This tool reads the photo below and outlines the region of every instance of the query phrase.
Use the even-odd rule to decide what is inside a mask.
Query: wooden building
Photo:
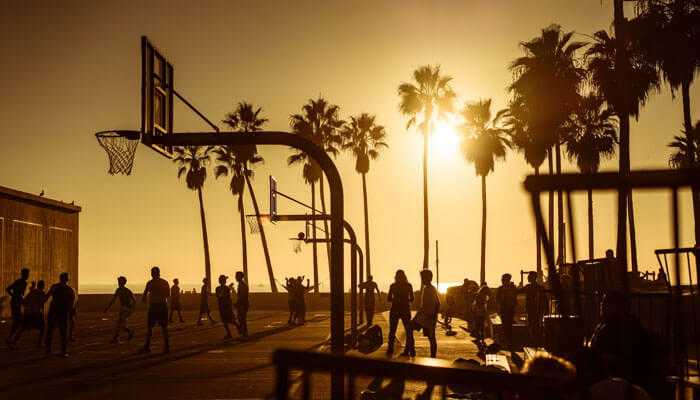
[[[0,287],[4,296],[6,287],[19,277],[21,268],[26,267],[30,269],[29,281],[45,280],[47,287],[58,281],[58,275],[64,271],[69,273],[70,284],[77,292],[78,284],[79,218],[81,207],[0,186]]]

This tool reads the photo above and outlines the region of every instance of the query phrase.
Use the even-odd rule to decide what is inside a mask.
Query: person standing
[[[168,282],[160,277],[160,267],[154,266],[151,270],[152,279],[147,283],[143,294],[142,301],[148,303],[147,326],[147,331],[144,345],[138,353],[150,353],[150,345],[152,337],[153,326],[158,325],[161,327],[164,341],[164,353],[169,353],[170,349],[169,345],[168,322],[168,300],[170,293],[170,288]]]
[[[381,293],[376,282],[373,281],[373,277],[369,275],[366,282],[362,282],[357,286],[362,290],[364,290],[364,294],[363,298],[364,302],[364,309],[368,326],[372,325],[373,321],[373,317],[375,312],[375,291],[378,297]]]
[[[202,319],[203,315],[206,315],[212,325],[216,324],[216,320],[212,317],[209,306],[210,284],[209,280],[205,277],[202,282],[203,282],[200,295],[200,307],[197,325],[202,325]]]
[[[127,279],[123,275],[117,278],[118,286],[111,300],[103,312],[106,313],[117,299],[119,300],[120,306],[118,313],[117,320],[114,333],[110,343],[115,344],[119,342],[119,335],[122,330],[126,331],[128,336],[127,340],[130,341],[133,337],[134,333],[133,329],[128,328],[128,319],[135,309],[136,301],[132,291],[126,287]]]
[[[486,283],[483,283],[476,293],[472,305],[472,309],[474,326],[471,332],[477,341],[477,344],[481,346],[484,344],[486,319],[488,315],[488,305],[490,293],[490,290]]]
[[[440,308],[440,302],[437,290],[432,284],[433,272],[427,269],[420,270],[421,284],[421,293],[420,297],[421,301],[420,306],[413,321],[419,328],[423,330],[423,334],[428,338],[430,345],[430,357],[435,359],[437,352],[436,325]]]
[[[508,273],[502,275],[501,281],[502,285],[497,289],[496,300],[499,310],[499,314],[501,322],[503,338],[506,345],[512,348],[513,342],[512,330],[517,300],[517,289],[510,279],[512,279],[512,275]]]
[[[7,345],[12,346],[12,339],[21,326],[22,320],[22,304],[27,285],[27,281],[29,277],[29,268],[22,268],[20,274],[20,278],[14,281],[11,285],[6,288],[6,291],[10,297],[11,314],[12,322],[9,334],[6,340]]]
[[[220,285],[215,290],[219,311],[220,319],[226,332],[224,339],[225,341],[232,339],[231,332],[228,325],[231,324],[238,325],[234,320],[233,306],[231,299],[231,290],[226,284],[228,277],[224,275],[220,275],[218,280]]]
[[[45,352],[47,356],[51,354],[52,337],[54,329],[58,327],[61,340],[61,355],[68,358],[67,345],[69,332],[68,331],[71,315],[75,301],[75,294],[72,288],[68,286],[69,276],[67,272],[62,272],[59,277],[59,282],[53,285],[47,294],[46,298],[53,298],[49,307],[47,329],[45,343]]]
[[[45,283],[43,280],[39,280],[35,288],[23,299],[24,313],[21,326],[12,340],[12,348],[18,342],[24,331],[34,329],[39,330],[37,345],[38,349],[41,347],[45,329],[44,312],[44,305],[46,301],[46,295],[44,291],[45,287]]]
[[[247,283],[245,280],[245,276],[243,272],[237,271],[235,275],[235,280],[238,282],[236,308],[236,312],[238,319],[238,324],[240,333],[244,337],[248,337],[247,320],[247,315],[249,307],[249,288]]]
[[[539,345],[542,315],[545,307],[544,294],[541,287],[537,281],[537,273],[533,271],[529,272],[527,277],[528,283],[522,290],[524,291],[526,298],[526,309],[530,338],[535,345]]]
[[[181,290],[179,286],[179,281],[176,277],[173,281],[173,286],[171,287],[170,298],[170,309],[169,322],[172,323],[173,321],[173,315],[176,310],[177,312],[180,324],[184,322],[181,313],[182,308],[181,301]]]
[[[394,348],[394,343],[399,320],[402,322],[406,336],[406,344],[401,356],[415,356],[415,351],[413,335],[411,327],[411,303],[414,300],[413,289],[411,285],[408,281],[404,271],[400,269],[396,271],[394,281],[390,286],[387,297],[387,301],[391,303],[390,312],[390,326],[388,340],[387,355],[393,354]]]

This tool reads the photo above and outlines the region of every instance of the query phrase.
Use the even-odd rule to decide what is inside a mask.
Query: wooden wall
[[[20,268],[26,267],[30,269],[29,282],[43,279],[48,287],[58,281],[58,275],[64,271],[69,273],[70,284],[77,292],[78,284],[79,214],[81,207],[6,188],[0,186],[0,287],[4,296],[4,289],[19,277]]]

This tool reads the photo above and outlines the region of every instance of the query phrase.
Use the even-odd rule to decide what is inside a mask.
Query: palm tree
[[[546,146],[539,143],[540,136],[535,133],[530,127],[528,123],[532,118],[529,113],[531,112],[523,102],[515,99],[509,103],[508,109],[501,111],[503,118],[503,124],[506,129],[512,147],[518,151],[523,153],[525,160],[534,170],[536,176],[539,175],[539,169],[547,156],[547,151]],[[542,277],[541,247],[542,241],[542,234],[539,224],[536,224],[536,270],[539,278]],[[550,192],[550,203],[552,203],[553,199],[552,192]],[[550,224],[553,223],[553,217],[549,217]],[[549,212],[553,212],[553,208],[550,204]]]
[[[568,134],[565,140],[567,158],[575,161],[581,173],[592,174],[598,172],[600,164],[602,158],[611,158],[615,153],[615,146],[617,142],[616,123],[612,110],[604,106],[604,99],[594,94],[590,94],[583,97],[571,120]],[[593,211],[592,189],[588,188],[588,213],[589,259],[594,259],[594,234]]]
[[[290,125],[293,132],[306,138],[321,147],[328,153],[335,157],[339,152],[339,148],[342,144],[342,139],[339,132],[344,123],[339,114],[339,107],[330,103],[320,95],[317,99],[309,99],[308,103],[302,106],[302,113],[290,115]],[[300,150],[296,150],[287,160],[289,165],[298,164],[303,164],[303,177],[306,183],[311,186],[312,214],[316,214],[315,197],[315,184],[319,181],[320,197],[322,207],[321,212],[326,215],[325,199],[322,170],[316,161]],[[318,293],[318,268],[316,238],[316,222],[312,220],[314,290]],[[326,239],[329,233],[328,222],[324,220],[324,227]],[[326,241],[327,254],[330,258],[330,245]],[[330,270],[330,259],[328,264]]]
[[[206,167],[210,160],[210,153],[213,147],[208,147],[204,148],[195,146],[175,147],[173,160],[178,166],[178,180],[184,174],[187,188],[197,192],[200,214],[205,262],[205,276],[211,283],[211,268],[209,248],[205,213],[203,201],[202,189],[207,177],[207,171]]]
[[[242,179],[248,188],[254,208],[255,215],[260,216],[259,205],[250,179],[254,176],[252,169],[255,164],[264,162],[264,159],[258,154],[256,145],[247,145],[245,146],[226,146],[220,149],[216,156],[222,156],[220,167],[226,167],[232,174],[231,188],[233,192],[233,179]],[[261,130],[263,125],[269,120],[260,115],[262,111],[261,107],[255,108],[252,104],[245,102],[240,102],[235,110],[227,115],[223,122],[239,134],[244,134]],[[268,276],[272,293],[278,293],[277,289],[266,237],[264,226],[258,216],[259,232],[266,262]],[[245,229],[243,225],[243,188],[239,195],[239,210],[241,214],[241,221],[242,241],[245,251]],[[223,168],[216,171],[223,172]],[[244,272],[248,278],[247,272]]]
[[[577,64],[576,53],[586,43],[571,41],[574,32],[563,33],[559,25],[552,25],[541,30],[541,35],[520,44],[525,52],[524,56],[518,58],[511,63],[510,68],[515,74],[514,82],[508,87],[516,99],[525,103],[530,112],[528,126],[538,138],[537,142],[546,149],[555,148],[556,166],[556,173],[561,174],[561,156],[560,147],[566,122],[576,106],[579,98],[578,91],[586,72]],[[562,192],[558,191],[557,201],[558,215],[558,259],[563,262],[563,199]]]
[[[691,132],[684,132],[683,136],[674,135],[674,139],[668,146],[675,150],[668,159],[669,165],[673,168],[691,168],[700,166],[700,121],[697,121]],[[692,157],[688,153],[692,151],[696,152]],[[693,164],[688,162],[693,159]],[[689,143],[690,140],[694,143]]]
[[[382,148],[388,148],[388,144],[384,141],[386,137],[386,132],[384,127],[375,123],[375,116],[363,113],[356,117],[350,117],[350,119],[341,132],[344,140],[343,149],[350,149],[356,160],[355,169],[362,177],[364,213],[365,251],[366,260],[365,267],[367,272],[367,276],[371,276],[369,229],[368,204],[367,196],[366,175],[369,171],[370,167],[370,160],[374,160],[378,158]]]
[[[461,129],[465,137],[463,144],[463,154],[466,160],[474,164],[476,174],[481,177],[482,195],[481,267],[480,272],[481,284],[486,281],[485,273],[486,241],[486,218],[487,214],[486,201],[486,176],[494,170],[495,160],[499,158],[505,159],[506,149],[510,144],[506,136],[506,131],[498,126],[501,113],[497,114],[492,121],[491,104],[491,99],[466,104],[462,112],[465,121]]]
[[[654,65],[647,60],[636,40],[626,40],[624,44],[625,70],[625,96],[620,95],[624,92],[619,88],[618,69],[618,44],[616,38],[603,29],[593,34],[594,41],[585,54],[589,76],[589,81],[599,97],[605,99],[609,109],[617,116],[620,122],[620,172],[629,169],[629,116],[638,118],[641,108],[647,101],[650,93],[660,87],[659,77]],[[632,265],[632,270],[637,271],[636,240],[636,233],[634,227],[633,197],[631,192],[626,202],[629,213]],[[624,227],[625,215],[618,215],[618,221],[622,221]],[[640,31],[639,22],[636,22],[634,31]],[[619,212],[626,213],[624,208]],[[622,235],[621,230],[617,235]]]
[[[436,118],[441,118],[453,111],[456,95],[450,84],[452,77],[441,74],[440,66],[425,65],[420,67],[413,72],[414,83],[403,83],[399,85],[398,92],[400,99],[399,108],[402,114],[410,117],[407,124],[407,130],[417,123],[423,134],[423,210],[424,214],[423,223],[423,268],[428,269],[429,251],[429,223],[428,190],[428,172],[429,138],[432,131],[432,124]]]

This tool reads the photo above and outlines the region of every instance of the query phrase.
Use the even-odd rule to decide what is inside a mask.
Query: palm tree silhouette
[[[388,144],[384,141],[386,137],[386,132],[384,127],[375,123],[375,116],[363,113],[356,117],[351,116],[341,132],[344,140],[343,149],[350,149],[356,160],[355,169],[362,177],[364,213],[365,251],[366,260],[365,267],[367,272],[367,276],[371,276],[369,229],[368,204],[367,196],[366,175],[369,171],[370,167],[370,160],[374,160],[378,158],[382,148],[388,148]]]
[[[509,87],[515,98],[525,103],[530,110],[537,110],[529,114],[531,118],[529,125],[539,138],[538,142],[548,149],[554,148],[556,160],[556,173],[561,174],[561,152],[560,147],[566,122],[576,106],[579,98],[578,90],[585,75],[585,70],[576,63],[576,52],[587,44],[581,42],[571,41],[574,32],[563,33],[559,25],[551,25],[541,30],[541,35],[519,45],[525,51],[525,55],[514,60],[509,67],[515,74],[515,80]],[[558,223],[558,261],[563,262],[564,245],[563,236],[563,200],[562,191],[557,191]],[[548,250],[553,254],[553,247]]]
[[[624,48],[624,56],[626,60],[626,82],[625,99],[621,95],[621,90],[618,86],[617,55],[617,43],[616,38],[603,29],[593,34],[594,41],[585,53],[590,83],[598,95],[605,99],[608,106],[620,120],[620,136],[626,136],[626,140],[620,140],[620,158],[629,157],[629,116],[638,118],[641,106],[645,104],[651,92],[660,88],[659,76],[653,64],[646,59],[636,41],[626,40]],[[627,207],[629,212],[631,255],[633,272],[638,269],[636,246],[636,231],[634,227],[634,216],[633,197],[630,191],[627,200]],[[640,24],[636,21],[634,30],[639,32]],[[624,103],[628,112],[623,113]],[[617,216],[623,220],[625,216]]]
[[[399,108],[402,114],[412,117],[408,120],[407,130],[417,123],[423,134],[423,209],[424,213],[423,224],[424,237],[423,246],[423,268],[428,269],[429,251],[429,218],[428,195],[428,172],[429,138],[432,131],[432,126],[434,119],[443,117],[453,111],[456,95],[450,84],[452,77],[441,74],[440,66],[425,65],[420,67],[413,72],[414,83],[403,83],[399,85],[398,92],[400,99]]]
[[[206,167],[210,160],[210,153],[213,148],[209,147],[186,146],[173,148],[174,156],[173,160],[178,166],[178,179],[185,175],[186,187],[197,192],[200,214],[205,262],[205,276],[211,283],[211,266],[205,212],[204,208],[202,190],[207,177],[207,171]]]
[[[540,136],[529,125],[528,121],[532,120],[531,112],[524,103],[518,99],[513,99],[506,110],[500,111],[503,115],[503,124],[509,137],[512,148],[523,153],[525,160],[534,170],[536,176],[539,175],[539,169],[547,156],[547,146],[540,143]],[[542,233],[538,224],[536,224],[536,269],[538,277],[542,278],[542,266],[541,251]],[[549,192],[549,199],[550,204],[549,209],[550,213],[553,212],[553,193]],[[553,217],[549,217],[550,226],[553,223]]]
[[[683,136],[675,135],[673,141],[668,146],[675,150],[670,156],[668,161],[670,166],[673,168],[691,168],[700,166],[700,121],[697,121],[691,132],[683,132]],[[692,157],[687,154],[692,151],[696,152]],[[691,165],[690,161],[691,159],[695,160]],[[693,143],[688,143],[690,139]]]
[[[486,176],[494,170],[495,160],[500,158],[505,159],[506,149],[510,144],[506,136],[506,130],[497,126],[503,113],[498,113],[492,120],[491,105],[491,99],[466,104],[462,112],[465,121],[460,131],[466,136],[463,142],[463,154],[466,160],[474,164],[476,174],[481,177],[482,197],[481,267],[480,272],[481,283],[485,283],[486,231],[486,219],[487,215],[486,198]]]
[[[328,153],[336,157],[339,152],[339,148],[342,144],[342,139],[339,132],[344,123],[339,114],[339,107],[330,103],[320,95],[317,99],[309,99],[308,103],[302,106],[302,113],[290,115],[290,123],[293,133],[304,136],[309,140],[320,146]],[[311,186],[312,208],[312,214],[316,214],[315,197],[315,183],[319,181],[319,187],[322,213],[326,214],[323,174],[319,165],[303,151],[295,150],[295,153],[288,157],[288,165],[303,164],[302,174],[305,182]],[[318,267],[316,237],[316,222],[312,220],[314,291],[318,293]],[[328,238],[328,222],[324,220],[324,229],[326,238]],[[326,240],[327,254],[330,258],[330,249],[329,244]],[[330,259],[328,265],[330,270]]]
[[[570,127],[565,141],[567,158],[575,161],[581,173],[592,174],[598,172],[602,158],[611,158],[615,153],[615,146],[617,142],[616,123],[612,110],[604,106],[604,99],[594,94],[582,97],[580,105],[575,111],[570,122]],[[588,213],[589,259],[594,259],[594,234],[593,211],[592,189],[588,189]]]
[[[247,185],[256,215],[260,215],[259,205],[251,181],[254,175],[252,169],[255,164],[263,163],[264,159],[257,153],[257,146],[252,145],[244,146],[221,146],[216,151],[217,159],[220,163],[215,170],[216,177],[230,173],[232,177],[229,185],[233,195],[238,195],[243,251],[244,273],[247,278],[247,253],[245,237],[243,200],[244,184]],[[250,132],[260,131],[268,119],[261,117],[262,110],[259,106],[256,110],[252,104],[245,102],[240,102],[234,111],[227,114],[222,122],[226,124],[239,134]],[[264,253],[270,285],[272,293],[278,293],[277,289],[263,223],[258,219],[259,232]],[[233,191],[240,186],[240,192]]]

